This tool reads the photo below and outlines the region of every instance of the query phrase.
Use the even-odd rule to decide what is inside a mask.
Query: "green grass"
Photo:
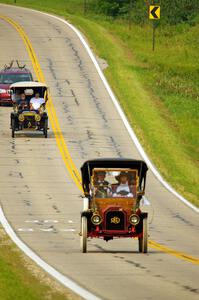
[[[7,236],[0,226],[0,300],[55,300],[80,299],[78,296],[72,295],[72,293],[53,280],[48,277],[46,273],[39,268],[40,267],[35,266],[33,262],[23,255]]]
[[[133,24],[130,31],[124,20],[113,21],[107,18],[90,13],[85,17],[83,13],[83,1],[77,0],[62,1],[44,0],[37,1],[23,0],[17,0],[17,4],[48,11],[64,16],[76,25],[87,37],[96,54],[106,60],[110,66],[104,71],[108,80],[146,151],[167,181],[194,204],[199,206],[199,187],[198,183],[199,173],[198,165],[199,161],[199,130],[199,61],[198,57],[199,41],[199,23],[192,27],[186,24],[174,26],[158,27],[156,33],[156,52],[151,51],[151,24],[140,26]],[[14,1],[0,1],[10,3]]]

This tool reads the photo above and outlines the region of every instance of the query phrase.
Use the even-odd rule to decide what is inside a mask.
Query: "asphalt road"
[[[182,260],[179,253],[183,253],[193,256],[199,255],[198,230],[198,215],[163,188],[150,172],[148,173],[147,190],[146,196],[152,204],[145,208],[150,214],[150,239],[167,247],[174,249],[174,253],[170,254],[150,248],[147,255],[137,253],[137,241],[121,239],[107,242],[95,239],[89,241],[88,254],[81,254],[78,234],[79,230],[80,211],[82,207],[82,201],[79,190],[71,178],[58,149],[53,131],[50,128],[49,139],[44,139],[42,135],[24,134],[17,134],[16,138],[12,140],[9,125],[10,107],[0,107],[0,202],[9,221],[19,237],[47,262],[82,286],[103,299],[125,300],[138,299],[198,299],[199,293],[199,266],[186,260]],[[10,17],[24,28],[35,50],[47,83],[50,87],[51,93],[63,136],[75,165],[79,168],[85,160],[96,157],[123,157],[140,158],[138,153],[123,124],[95,68],[83,46],[73,31],[61,22],[50,17],[20,8],[8,7],[0,5],[0,14]],[[0,67],[14,59],[18,59],[24,63],[33,70],[29,56],[21,38],[18,33],[10,24],[0,19]]]

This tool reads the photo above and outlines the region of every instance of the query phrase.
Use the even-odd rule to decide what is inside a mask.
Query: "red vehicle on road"
[[[33,81],[33,78],[31,72],[24,66],[20,66],[17,60],[17,67],[13,67],[13,65],[14,61],[12,61],[9,66],[5,66],[5,68],[4,69],[0,71],[0,105],[12,105],[12,101],[10,91],[10,85],[16,82],[25,81]]]
[[[101,238],[107,241],[116,238],[138,238],[138,246],[139,252],[146,253],[148,244],[147,221],[147,213],[140,210],[140,202],[145,192],[146,174],[148,169],[146,163],[140,160],[127,159],[123,158],[109,159],[104,158],[86,161],[81,168],[83,189],[84,193],[84,206],[81,215],[81,230],[80,234],[81,238],[81,248],[83,253],[87,252],[87,238]]]

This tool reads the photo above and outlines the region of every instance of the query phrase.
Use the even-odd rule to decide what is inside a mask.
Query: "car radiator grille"
[[[30,116],[31,117],[27,116],[29,117],[26,116],[25,118],[24,125],[25,128],[34,127],[36,126],[35,118]]]
[[[106,213],[106,230],[124,230],[125,228],[125,216],[123,212],[119,211],[110,211]]]

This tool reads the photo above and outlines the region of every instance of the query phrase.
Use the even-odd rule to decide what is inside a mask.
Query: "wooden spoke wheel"
[[[138,241],[139,252],[143,253],[147,253],[148,251],[148,221],[147,223],[148,219],[146,218],[144,218],[143,221],[143,237],[139,238]]]
[[[81,221],[81,247],[82,253],[86,253],[87,251],[87,218],[84,216],[82,216]]]

